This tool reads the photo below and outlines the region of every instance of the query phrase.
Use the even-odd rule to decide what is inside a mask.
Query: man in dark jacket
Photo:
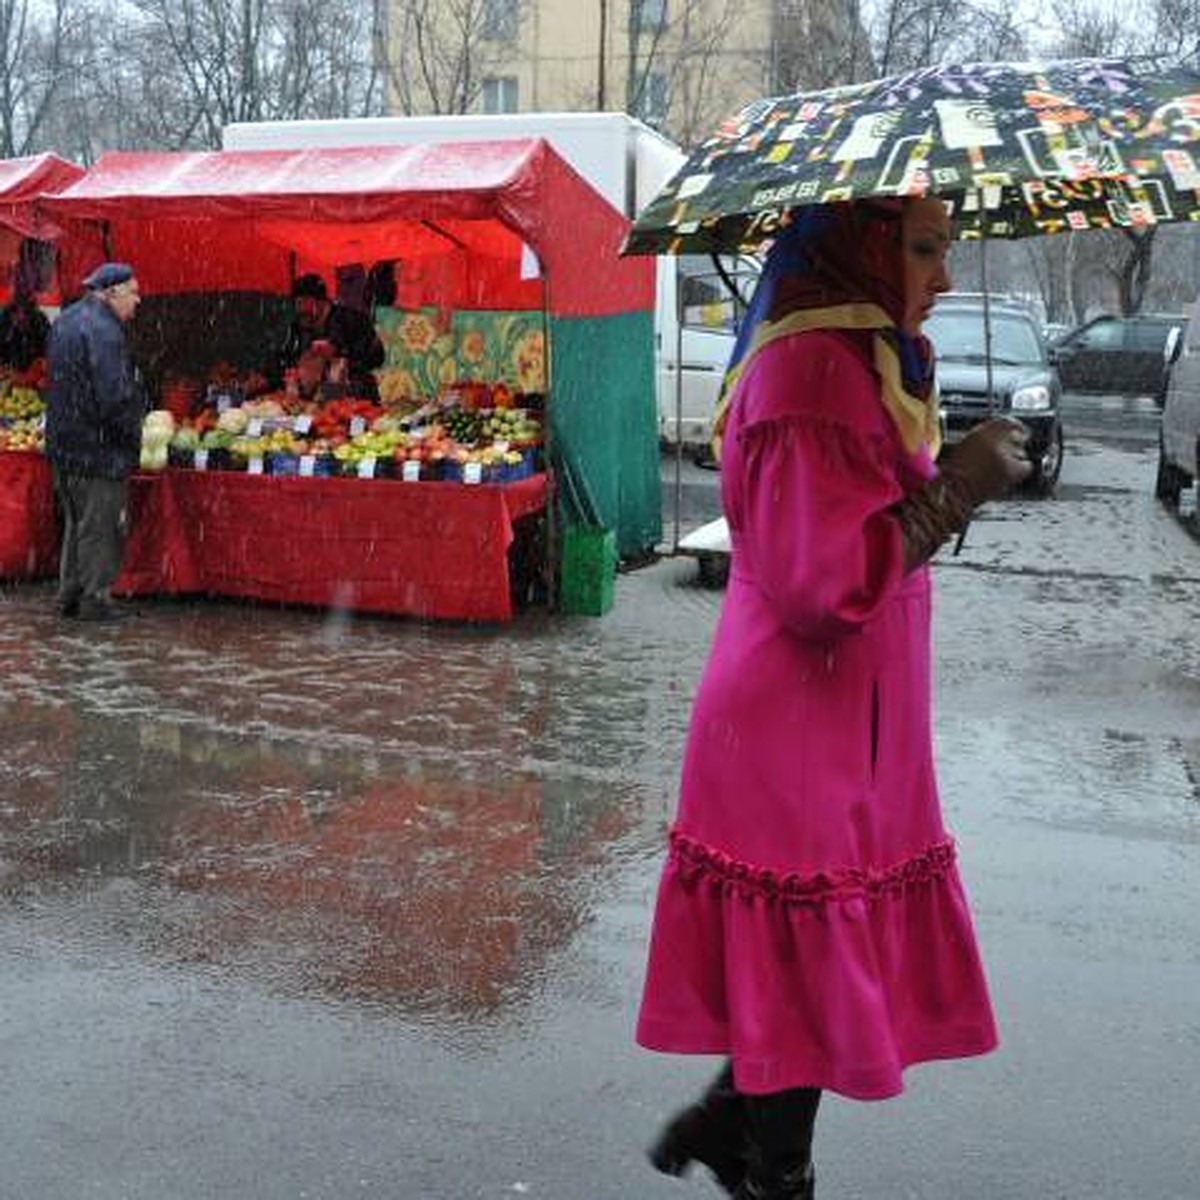
[[[387,355],[373,323],[368,315],[330,300],[324,280],[318,274],[305,274],[296,279],[292,291],[295,316],[280,352],[273,383],[277,383],[284,369],[296,365],[304,353],[312,347],[332,358],[345,358],[347,366],[347,380],[355,395],[373,399],[377,394],[376,380],[372,372],[383,365]]]
[[[63,312],[52,328],[48,349],[48,374],[45,443],[64,526],[61,551],[59,602],[62,615],[88,620],[111,620],[121,615],[110,599],[110,589],[119,572],[125,547],[128,476],[138,466],[145,404],[131,358],[125,328],[139,304],[138,283],[129,264],[105,263],[84,279],[85,295]]]

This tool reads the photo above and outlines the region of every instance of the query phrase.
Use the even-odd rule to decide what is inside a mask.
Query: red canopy
[[[33,207],[34,201],[45,194],[57,192],[80,179],[85,174],[84,169],[47,152],[40,155],[0,160],[0,224],[20,235],[50,240],[59,231],[39,221]]]
[[[243,289],[285,292],[295,270],[386,258],[430,258],[451,255],[480,260],[496,307],[541,307],[543,280],[549,312],[565,316],[597,316],[652,308],[653,263],[618,257],[628,222],[540,138],[513,141],[290,151],[107,154],[72,187],[43,201],[42,210],[57,219],[101,224],[109,257],[131,261],[147,294]],[[97,250],[84,251],[81,238],[64,278],[80,278],[96,261]],[[543,278],[533,277],[522,244],[536,255]]]

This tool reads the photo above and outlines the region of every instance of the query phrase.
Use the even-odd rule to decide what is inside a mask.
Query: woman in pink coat
[[[910,1063],[985,1053],[997,1044],[994,1023],[952,841],[942,823],[931,754],[930,585],[927,561],[983,501],[1000,495],[1029,474],[1024,429],[1006,418],[984,424],[934,466],[938,440],[931,353],[919,329],[948,280],[949,225],[942,203],[929,199],[827,205],[803,211],[772,248],[727,380],[727,402],[718,419],[723,505],[732,536],[732,562],[727,595],[695,703],[686,748],[679,805],[658,896],[636,1038],[658,1052],[727,1055],[727,1067],[701,1099],[669,1122],[650,1154],[657,1169],[678,1175],[698,1159],[740,1200],[806,1200],[814,1195],[811,1136],[822,1089],[863,1100],[895,1096]]]

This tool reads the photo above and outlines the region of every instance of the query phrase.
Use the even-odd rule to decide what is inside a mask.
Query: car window
[[[1078,344],[1089,349],[1102,350],[1121,350],[1124,340],[1122,323],[1116,320],[1101,320],[1081,330],[1078,339]]]
[[[938,358],[946,360],[984,360],[986,342],[982,310],[936,309],[924,325],[924,331],[933,343]],[[1045,360],[1042,342],[1032,321],[1015,314],[992,312],[991,317],[991,352],[994,361],[1011,364],[1042,364]]]
[[[744,310],[733,298],[725,281],[715,269],[712,260],[708,256],[686,255],[679,258],[680,292],[685,327],[732,333],[736,331]],[[757,281],[757,267],[745,260],[722,258],[722,266],[744,300],[748,301]]]
[[[1127,336],[1128,348],[1137,351],[1161,352],[1164,348],[1168,334],[1172,327],[1171,323],[1155,321],[1135,321],[1130,324]]]

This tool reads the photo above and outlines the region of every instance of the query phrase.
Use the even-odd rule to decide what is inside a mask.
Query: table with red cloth
[[[293,478],[171,469],[163,473],[134,475],[130,491],[130,532],[123,569],[114,590],[121,594],[212,594],[369,611],[477,621],[510,620],[512,608],[508,554],[517,520],[540,512],[547,502],[546,474],[504,484],[414,483],[346,478]],[[53,576],[57,570],[58,538],[49,465],[39,453],[0,452],[0,578],[29,579]]]
[[[512,618],[508,551],[514,537],[514,521],[545,508],[548,481],[545,473],[505,484],[466,484],[337,478],[305,478],[169,469],[163,473],[134,475],[130,493],[130,533],[123,569],[114,589],[119,594],[211,594],[366,611],[477,621],[500,621]]]
[[[44,457],[36,452],[5,451],[0,454],[0,579],[30,579],[51,576],[57,572],[58,537],[50,472]]]

